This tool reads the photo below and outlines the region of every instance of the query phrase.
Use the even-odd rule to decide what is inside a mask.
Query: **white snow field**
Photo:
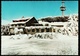
[[[47,32],[43,33],[37,33],[33,35],[27,34],[29,35],[25,34],[18,34],[17,36],[16,32],[17,32],[17,28],[15,31],[15,33],[16,35],[6,36],[1,36],[1,54],[4,55],[78,55],[78,23],[77,18],[75,18],[75,15],[73,19],[70,15],[69,20],[70,18],[69,22],[67,22],[65,23],[63,28],[60,28],[60,32],[62,33],[60,33],[56,31],[55,33],[51,32],[45,33]],[[55,23],[56,24],[59,22]],[[18,30],[21,31],[23,30]]]
[[[78,55],[78,36],[73,36],[63,35],[59,33],[38,33],[33,35],[28,34],[30,35],[23,34],[8,36],[1,36],[1,55]]]

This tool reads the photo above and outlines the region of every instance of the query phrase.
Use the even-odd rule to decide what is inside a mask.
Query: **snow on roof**
[[[30,19],[34,17],[24,17],[26,18],[22,18],[14,19],[15,20],[21,20]]]
[[[12,22],[9,24],[23,24],[27,22],[25,22]]]
[[[49,24],[49,26],[54,25],[54,26],[57,25],[63,25],[63,26],[68,24],[70,22],[50,22],[52,23],[47,22],[37,21],[41,24]]]
[[[50,28],[52,26],[31,26],[29,27],[24,27],[28,29],[40,28]]]
[[[27,21],[23,22],[12,22],[9,24],[23,24],[29,21],[30,20],[32,20],[30,19],[34,17],[28,17],[21,19],[16,19],[18,20],[29,19]]]
[[[27,22],[32,19],[29,19],[25,22]]]
[[[63,25],[67,22],[51,22],[53,23],[49,23],[49,25]]]
[[[29,19],[33,18],[33,16],[31,17],[27,17],[24,19]]]
[[[50,22],[47,22],[37,21],[41,24],[46,24]]]

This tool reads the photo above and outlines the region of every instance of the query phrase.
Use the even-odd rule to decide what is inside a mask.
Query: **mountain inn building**
[[[46,32],[55,32],[55,27],[54,29],[55,26],[58,27],[63,27],[63,25],[59,25],[58,23],[58,25],[54,25],[53,22],[51,26],[50,24],[45,22],[43,23],[39,21],[37,21],[35,17],[28,17],[26,18],[22,17],[22,18],[15,20],[14,19],[12,23],[10,23],[9,32],[10,36],[11,35],[15,33],[14,31],[19,31],[15,34],[23,33],[21,34],[32,34]],[[14,29],[17,28],[17,30]]]

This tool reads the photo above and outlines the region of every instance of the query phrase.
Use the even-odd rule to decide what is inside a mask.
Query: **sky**
[[[62,1],[1,1],[1,17],[3,25],[5,20],[5,24],[7,20],[7,24],[10,20],[10,22],[14,19],[21,18],[22,16],[27,17],[32,17],[33,16],[37,19],[38,19],[42,17],[51,16],[58,16],[62,15],[60,10],[61,2]],[[78,13],[78,1],[65,1],[65,4],[64,4],[66,7],[66,11],[64,13],[65,15],[76,14]]]

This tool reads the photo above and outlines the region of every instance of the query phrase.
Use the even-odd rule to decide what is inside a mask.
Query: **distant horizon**
[[[22,16],[27,17],[29,17],[34,16],[37,20],[43,17],[51,16],[55,17],[53,16],[62,16],[61,12],[62,14],[61,10],[60,12],[61,1],[24,1],[26,2],[22,1],[23,2],[19,1],[1,1],[1,5],[2,3],[1,8],[2,6],[1,11],[2,9],[1,14],[1,18],[3,22],[1,23],[4,24],[4,21],[10,22],[11,20],[11,23],[13,19],[21,18]],[[74,14],[78,14],[78,1],[65,1],[66,11],[63,13],[66,15]],[[5,23],[6,25],[6,22]]]

